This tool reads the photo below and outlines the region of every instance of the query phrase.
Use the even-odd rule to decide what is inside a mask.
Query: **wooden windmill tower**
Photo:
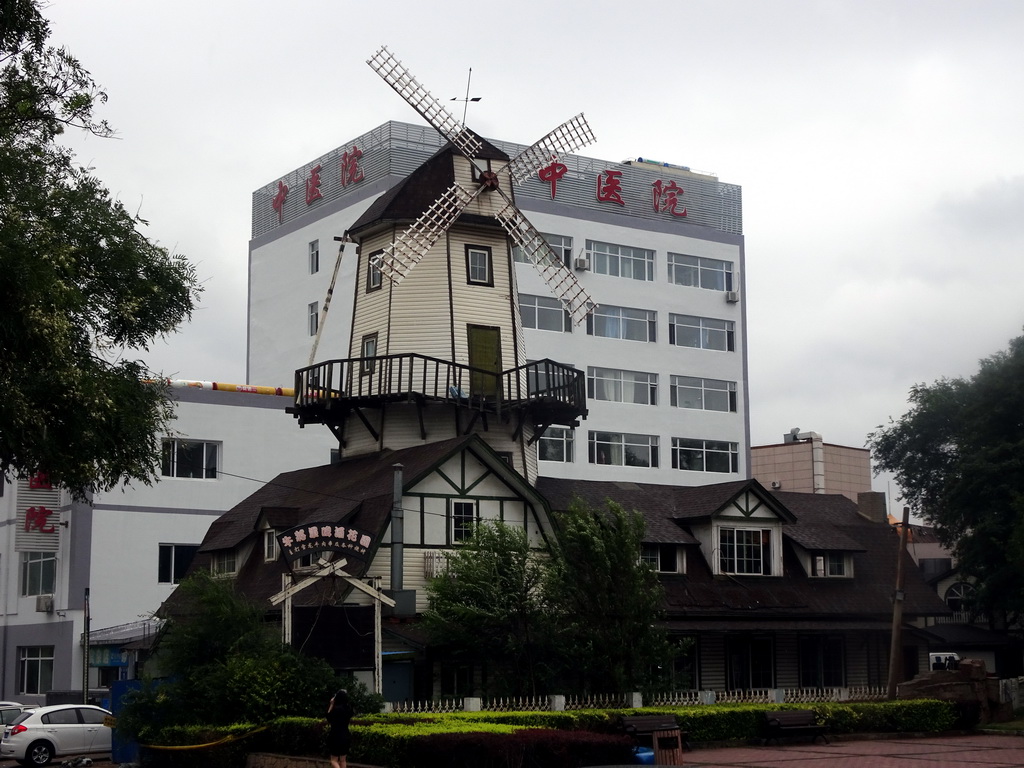
[[[515,205],[513,187],[559,156],[590,144],[594,138],[582,114],[572,118],[512,159],[459,123],[384,46],[367,63],[450,143],[371,205],[348,232],[359,244],[349,359],[319,362],[296,372],[296,416],[302,423],[323,423],[333,431],[346,454],[405,447],[477,431],[495,450],[510,456],[514,468],[531,477],[534,459],[529,448],[546,427],[555,424],[575,427],[586,414],[585,383],[580,370],[549,360],[526,362],[511,246],[517,246],[538,271],[573,321],[579,324],[596,305],[574,276]]]

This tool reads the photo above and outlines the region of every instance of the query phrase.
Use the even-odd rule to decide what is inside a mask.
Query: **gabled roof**
[[[446,460],[459,452],[471,451],[507,483],[537,506],[545,508],[545,501],[477,435],[473,434],[408,448],[353,457],[334,464],[282,473],[227,512],[211,525],[192,567],[207,567],[212,551],[237,550],[255,538],[261,520],[278,530],[315,522],[343,523],[371,535],[376,545],[389,523],[393,500],[394,464],[402,464],[404,488],[413,487]],[[287,566],[280,560],[266,564],[257,552],[240,568],[237,578],[241,591],[253,599],[265,599],[280,590],[282,574]],[[345,571],[353,577],[365,573],[374,552],[365,562],[350,557]]]
[[[350,234],[356,235],[375,224],[388,223],[408,223],[414,221],[455,183],[454,156],[462,154],[451,144],[447,144],[406,177],[393,186],[373,203],[353,224],[349,229]],[[476,157],[482,160],[509,160],[508,155],[478,136],[482,143]]]

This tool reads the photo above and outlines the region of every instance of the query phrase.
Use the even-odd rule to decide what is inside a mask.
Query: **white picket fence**
[[[569,711],[585,709],[605,709],[638,708],[644,706],[693,706],[721,703],[765,704],[884,700],[888,697],[886,686],[852,686],[854,687],[753,689],[728,691],[679,691],[655,695],[644,700],[640,693],[612,694],[562,695],[480,698],[472,697],[431,700],[387,702],[384,711],[400,713],[441,713],[463,711]]]

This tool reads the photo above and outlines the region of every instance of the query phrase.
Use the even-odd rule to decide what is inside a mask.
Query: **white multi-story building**
[[[157,628],[151,617],[179,581],[213,520],[286,468],[298,468],[329,463],[333,439],[326,431],[300,434],[284,409],[292,400],[290,392],[278,394],[271,388],[222,385],[218,392],[209,382],[181,382],[172,390],[176,403],[173,433],[163,437],[164,450],[159,482],[149,486],[138,483],[95,495],[90,503],[72,502],[66,492],[49,486],[44,477],[0,483],[0,590],[2,597],[0,635],[0,698],[42,704],[48,691],[80,691],[87,674],[90,689],[107,688],[114,680],[134,677],[134,655],[121,650],[130,641],[145,641]],[[84,666],[88,615],[89,665]]]
[[[741,195],[739,187],[685,168],[641,159],[619,163],[574,155],[560,158],[515,187],[515,202],[599,306],[584,323],[575,326],[534,266],[516,252],[515,277],[527,360],[549,359],[576,367],[586,375],[588,416],[578,427],[552,426],[540,437],[538,474],[559,477],[696,485],[749,476],[749,420]],[[391,121],[270,182],[254,193],[249,265],[248,377],[250,381],[290,381],[295,370],[308,365],[316,342],[315,361],[350,358],[354,301],[366,289],[356,277],[358,260],[351,245],[339,259],[339,241],[371,204],[433,156],[446,142],[433,129]],[[418,312],[447,312],[440,295],[436,304],[426,298]],[[514,158],[524,146],[492,140],[491,144]]]

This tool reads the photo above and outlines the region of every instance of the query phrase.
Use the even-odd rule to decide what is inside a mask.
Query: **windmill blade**
[[[386,46],[382,46],[367,62],[371,68],[420,114],[430,125],[455,146],[468,158],[473,159],[483,143],[455,119],[445,107],[417,81],[401,62],[390,53]]]
[[[516,156],[506,167],[516,183],[521,183],[559,156],[571,153],[594,142],[595,137],[582,113],[576,116],[556,128]]]
[[[567,269],[559,257],[553,252],[544,239],[515,206],[510,203],[496,214],[497,219],[538,270],[542,278],[552,292],[561,302],[575,324],[582,322],[593,310],[597,305],[582,286],[573,272]]]
[[[373,262],[394,285],[398,285],[408,273],[422,258],[455,221],[466,206],[478,195],[483,188],[473,194],[456,182],[418,218],[395,242],[373,257]]]

